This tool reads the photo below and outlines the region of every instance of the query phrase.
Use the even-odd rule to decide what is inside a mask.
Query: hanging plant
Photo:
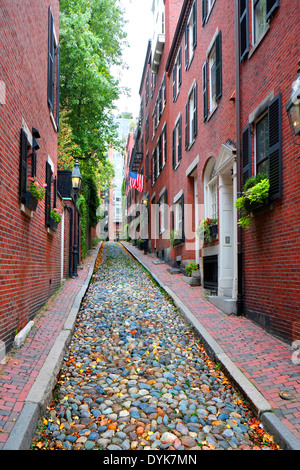
[[[50,211],[50,216],[53,221],[57,224],[61,222],[62,218],[62,216],[61,212],[56,209],[57,208],[55,208]]]
[[[208,244],[212,243],[213,239],[217,234],[217,227],[218,219],[214,218],[207,218],[203,220],[202,220],[197,230],[197,234],[199,238],[204,240],[204,242]]]
[[[29,185],[29,186],[28,190],[31,194],[36,200],[40,201],[44,198],[46,190],[46,186],[48,185],[44,184],[41,188],[38,187],[38,183],[32,179]]]
[[[242,228],[246,229],[250,227],[251,221],[251,214],[256,208],[260,207],[266,203],[268,199],[270,185],[269,180],[266,175],[262,174],[257,174],[257,175],[248,179],[245,183],[243,190],[242,196],[236,200],[235,207],[240,211],[240,217],[238,223]]]

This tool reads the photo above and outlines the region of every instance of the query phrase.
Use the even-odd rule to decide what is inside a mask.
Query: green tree
[[[82,160],[93,159],[97,161],[104,161],[108,146],[116,147],[120,146],[117,136],[117,127],[114,123],[112,111],[121,91],[117,80],[113,77],[111,70],[113,66],[125,66],[122,62],[122,49],[125,44],[125,34],[123,30],[124,23],[123,14],[117,0],[60,0],[60,44],[61,68],[60,105],[62,110],[68,109],[68,121],[73,133],[74,143],[78,146],[77,157]]]

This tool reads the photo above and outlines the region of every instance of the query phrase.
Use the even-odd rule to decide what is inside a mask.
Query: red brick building
[[[0,40],[0,76],[1,92],[0,115],[0,256],[0,338],[2,349],[8,350],[15,336],[38,311],[69,273],[69,257],[71,213],[57,191],[57,141],[59,102],[59,0],[37,1],[6,1],[2,2],[0,10],[1,35]],[[33,183],[38,189],[45,188],[45,195],[39,202],[34,198],[31,189]],[[56,207],[62,214],[62,221],[56,226],[50,211]]]
[[[149,205],[148,250],[183,271],[188,262],[193,261],[199,266],[201,285],[211,294],[209,299],[226,313],[243,314],[262,325],[274,334],[290,342],[299,337],[300,288],[299,283],[299,217],[296,193],[300,170],[298,157],[299,150],[292,137],[286,107],[296,75],[299,56],[299,39],[296,32],[299,22],[299,9],[296,2],[278,1],[187,0],[181,1],[162,0],[153,4],[153,13],[156,20],[154,35],[148,46],[140,87],[141,105],[140,120],[135,137],[135,146],[130,163],[130,170],[145,174],[145,191]],[[235,203],[242,194],[244,181],[264,170],[270,183],[269,197],[265,206],[251,213],[251,223],[249,229],[241,229],[238,222],[240,216]],[[195,236],[206,219],[212,224],[207,238]],[[131,189],[128,194],[130,204],[142,200],[143,194]]]

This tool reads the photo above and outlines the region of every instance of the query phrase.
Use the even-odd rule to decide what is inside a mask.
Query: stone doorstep
[[[211,303],[225,313],[230,315],[231,314],[236,314],[237,308],[237,301],[229,297],[215,296],[208,296],[208,299],[210,303]]]
[[[182,271],[180,269],[176,268],[167,268],[167,272],[169,272],[169,274],[182,274]]]
[[[193,277],[183,276],[182,279],[185,283],[189,284],[191,287],[195,286],[199,286],[201,285],[199,277]]]

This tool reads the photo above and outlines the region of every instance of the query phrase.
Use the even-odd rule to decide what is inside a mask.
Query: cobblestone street
[[[71,449],[144,450],[228,450],[275,449],[279,448],[247,406],[244,400],[220,369],[220,364],[212,362],[196,334],[183,316],[150,277],[148,273],[118,243],[111,242],[104,244],[99,254],[91,284],[81,306],[72,340],[64,359],[52,402],[46,415],[41,418],[32,445],[32,449]]]

